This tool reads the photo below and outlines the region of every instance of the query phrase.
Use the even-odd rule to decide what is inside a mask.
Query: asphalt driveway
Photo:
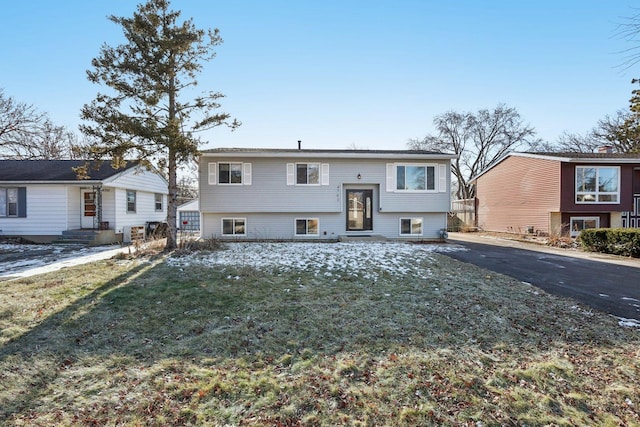
[[[450,233],[449,241],[466,247],[468,251],[445,252],[444,255],[500,273],[507,275],[540,288],[552,294],[571,298],[594,308],[624,319],[632,319],[640,322],[640,260],[586,253],[581,251],[551,248],[536,244],[489,237],[472,233]]]

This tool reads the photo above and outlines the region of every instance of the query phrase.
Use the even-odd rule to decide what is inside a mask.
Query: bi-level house
[[[604,150],[598,153],[509,153],[475,178],[476,190],[477,225],[482,230],[517,233],[532,232],[546,234],[562,234],[576,236],[582,230],[588,228],[623,227],[640,227],[640,155],[613,153]]]
[[[207,238],[250,240],[336,240],[350,236],[377,236],[396,239],[433,240],[440,238],[442,230],[446,228],[448,212],[450,208],[450,162],[454,155],[427,151],[383,150],[243,149],[222,148],[202,151],[199,161],[201,236]]]

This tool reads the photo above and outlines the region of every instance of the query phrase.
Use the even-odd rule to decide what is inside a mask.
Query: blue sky
[[[543,140],[555,141],[562,132],[584,133],[596,125],[598,120],[628,106],[634,77],[640,77],[640,66],[626,70],[619,66],[625,58],[621,51],[634,46],[617,35],[621,23],[638,12],[636,2],[615,0],[540,0],[536,1],[406,0],[296,0],[173,0],[172,6],[201,28],[219,28],[224,42],[199,78],[199,88],[224,92],[223,109],[244,124],[233,133],[222,127],[202,135],[208,141],[206,147],[252,147],[295,148],[301,139],[305,148],[333,148],[404,149],[408,140],[433,132],[432,119],[447,111],[475,111],[502,103],[515,108]],[[86,70],[104,42],[113,46],[124,41],[120,28],[106,19],[106,15],[131,16],[139,1],[105,0],[55,2],[36,0],[3,2],[0,20],[0,86],[7,95],[47,113],[55,123],[77,130],[81,105],[90,102],[101,88],[86,81]]]

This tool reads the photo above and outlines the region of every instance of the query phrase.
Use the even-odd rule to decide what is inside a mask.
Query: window
[[[574,237],[578,236],[582,230],[589,229],[599,228],[599,217],[570,217],[570,236]]]
[[[329,185],[329,164],[313,163],[287,163],[286,168],[286,177],[287,185],[323,185],[321,186]]]
[[[5,217],[24,218],[27,216],[26,195],[26,187],[0,187],[0,218]]]
[[[18,217],[18,188],[0,188],[0,217]]]
[[[423,218],[400,218],[400,235],[422,235],[423,231]]]
[[[315,219],[295,219],[295,235],[298,236],[311,235],[315,236],[319,235],[319,221],[316,217]]]
[[[435,166],[415,165],[396,165],[396,190],[403,191],[433,191],[436,189],[435,184]]]
[[[219,177],[218,182],[221,184],[242,184],[242,163],[219,163],[218,167],[219,171]]]
[[[296,184],[320,185],[320,163],[300,163],[296,165]]]
[[[155,211],[162,211],[163,209],[163,195],[161,194],[156,193],[155,196]]]
[[[251,163],[231,162],[223,162],[219,163],[208,163],[208,181],[209,185],[223,184],[224,185],[251,185]]]
[[[576,169],[576,203],[619,203],[620,171],[619,167],[578,166]]]
[[[129,213],[135,213],[136,211],[136,191],[131,190],[127,190],[126,193],[126,212]]]
[[[242,236],[246,235],[246,218],[222,218],[222,235],[225,236],[231,235]]]

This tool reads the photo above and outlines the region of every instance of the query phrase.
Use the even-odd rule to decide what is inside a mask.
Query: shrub
[[[603,228],[601,229],[593,229],[583,230],[579,236],[579,240],[585,250],[596,252],[606,253],[624,256],[636,257],[640,257],[640,229],[627,229],[621,228],[609,229]]]

